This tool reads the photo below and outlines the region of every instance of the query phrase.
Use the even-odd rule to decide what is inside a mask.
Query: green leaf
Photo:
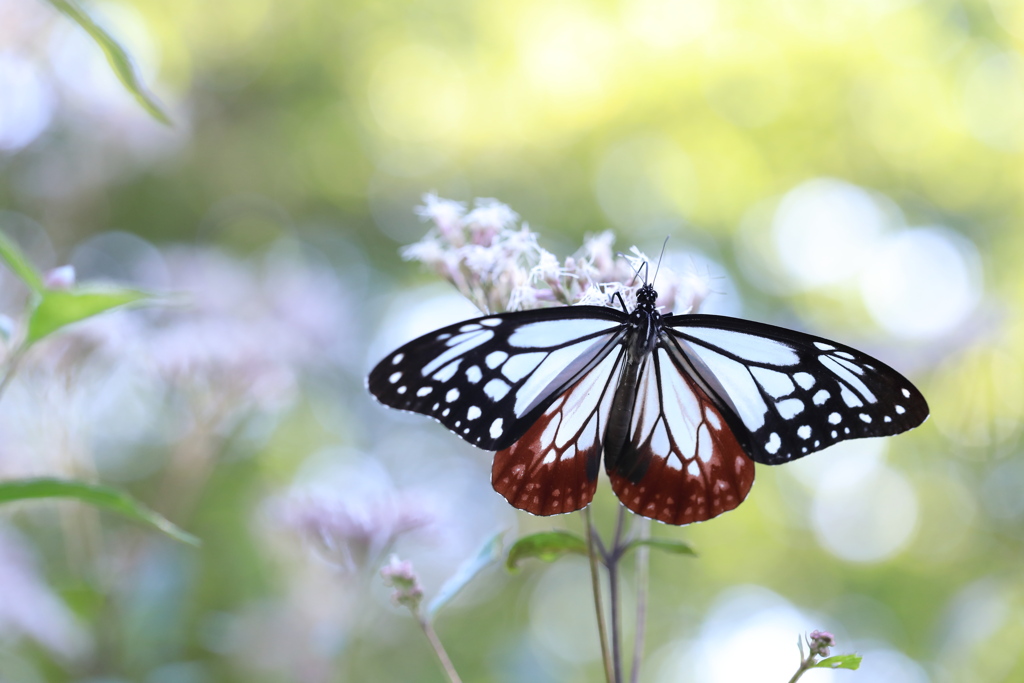
[[[502,539],[505,532],[503,531],[496,534],[484,544],[476,555],[465,562],[458,569],[442,586],[437,594],[428,604],[426,608],[426,616],[428,620],[432,620],[437,611],[458,594],[462,589],[466,585],[484,569],[496,561],[502,552]]]
[[[841,668],[853,670],[857,670],[861,664],[862,658],[860,655],[840,655],[829,657],[814,664],[814,668],[825,668],[836,669]]]
[[[2,232],[0,232],[0,256],[6,263],[13,273],[35,292],[40,294],[44,289],[43,278],[39,271],[30,263],[16,244]]]
[[[510,571],[516,570],[520,561],[529,558],[536,558],[547,562],[551,562],[567,554],[574,554],[587,555],[587,545],[585,540],[577,534],[564,531],[551,531],[532,534],[518,539],[509,550],[506,565]]]
[[[25,345],[28,346],[63,327],[118,307],[145,301],[151,298],[149,294],[135,290],[115,288],[104,289],[44,290],[39,304],[32,313],[29,319]]]
[[[672,554],[681,555],[697,556],[697,554],[690,545],[681,541],[665,538],[650,538],[648,539],[638,539],[631,542],[626,549],[627,552],[639,546],[647,546],[651,548]]]
[[[200,546],[200,541],[122,491],[110,487],[72,480],[65,480],[50,478],[35,478],[0,482],[0,503],[43,498],[72,498],[113,511],[131,519],[150,525],[179,541],[196,546]]]
[[[128,91],[133,94],[141,106],[154,118],[167,125],[171,125],[171,121],[156,98],[145,86],[130,56],[112,36],[92,20],[90,16],[72,0],[48,0],[51,4],[85,30],[103,51],[116,75]]]

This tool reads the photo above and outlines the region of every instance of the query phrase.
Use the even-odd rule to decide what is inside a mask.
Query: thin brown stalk
[[[633,656],[630,678],[630,683],[638,683],[643,656],[645,640],[647,600],[649,588],[649,546],[641,545],[636,548],[636,586],[637,594],[635,634]],[[650,539],[651,519],[636,516],[636,523],[639,531],[638,540],[645,540]]]
[[[418,621],[439,659],[442,666],[451,683],[461,683],[461,680],[430,621],[424,618],[419,618]]]
[[[603,663],[607,683],[618,683],[614,675],[613,665],[608,646],[608,637],[604,614],[600,577],[598,569],[598,557],[589,505],[582,512],[585,527],[594,601]]]

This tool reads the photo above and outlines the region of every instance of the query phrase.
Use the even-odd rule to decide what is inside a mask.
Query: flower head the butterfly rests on
[[[657,305],[665,311],[691,312],[697,309],[710,290],[706,279],[694,273],[680,276],[663,265],[658,271],[657,264],[635,246],[620,259],[613,249],[615,237],[610,231],[587,237],[581,249],[562,261],[538,244],[538,236],[512,209],[494,199],[476,199],[472,211],[463,203],[428,194],[416,213],[434,225],[423,239],[403,249],[403,258],[422,262],[450,282],[484,313],[534,309],[557,305],[616,305],[616,295],[621,295],[627,306],[635,306],[635,294],[645,280],[637,274],[652,277],[657,269],[659,299]]]

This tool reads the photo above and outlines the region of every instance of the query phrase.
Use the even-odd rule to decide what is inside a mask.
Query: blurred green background
[[[169,307],[114,314],[78,326],[34,349],[0,403],[0,476],[78,476],[121,486],[205,541],[198,551],[85,507],[32,503],[0,509],[0,682],[442,681],[442,672],[412,620],[391,604],[376,572],[383,545],[404,528],[394,549],[415,564],[429,596],[494,531],[581,527],[576,516],[542,519],[513,511],[489,486],[490,460],[430,421],[385,411],[363,389],[364,372],[397,344],[473,310],[423,268],[402,261],[397,251],[427,230],[414,211],[426,191],[463,201],[492,196],[510,205],[560,257],[577,250],[585,234],[614,229],[618,248],[657,251],[667,235],[672,267],[715,277],[707,309],[802,329],[862,348],[908,374],[930,399],[932,419],[897,439],[850,442],[780,468],[759,467],[755,487],[739,510],[693,528],[656,527],[655,533],[692,542],[698,560],[654,556],[645,681],[785,681],[797,667],[796,635],[820,627],[866,658],[861,672],[811,671],[805,680],[932,683],[1024,680],[1024,465],[1019,443],[1024,394],[1019,311],[1024,294],[1024,5],[1014,0],[776,0],[646,0],[486,2],[263,0],[97,2],[87,9],[125,45],[175,122],[170,128],[151,120],[115,79],[101,52],[80,29],[39,0],[0,0],[0,226],[44,269],[73,263],[80,279],[114,281],[179,295]],[[439,616],[438,630],[465,681],[593,681],[601,677],[585,563],[566,560],[509,575],[493,568]],[[6,271],[0,280],[0,310],[18,326],[26,294]],[[599,521],[610,527],[617,503],[604,483],[595,502]]]

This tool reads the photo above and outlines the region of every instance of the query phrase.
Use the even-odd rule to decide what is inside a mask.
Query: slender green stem
[[[649,547],[641,544],[636,550],[636,586],[637,594],[635,636],[634,640],[633,659],[630,676],[630,683],[638,683],[643,656],[645,639],[647,601],[649,586]],[[639,531],[638,538],[642,540],[650,539],[651,519],[635,516],[635,524]]]
[[[0,398],[4,394],[8,386],[13,378],[24,355],[25,351],[24,347],[18,347],[12,354],[7,364],[6,370],[0,382]]]
[[[607,563],[610,591],[611,613],[612,647],[614,674],[614,680],[618,683],[622,682],[622,635],[620,609],[619,570],[619,563],[624,547],[622,540],[626,507],[620,505],[615,533]]]
[[[589,505],[582,512],[585,528],[595,608],[603,663],[607,683],[618,683],[615,677],[608,645],[608,636],[605,621],[598,564],[598,552],[595,542],[595,537]]]
[[[461,683],[461,680],[430,621],[422,617],[418,617],[418,621],[440,661],[450,682],[453,683]]]

